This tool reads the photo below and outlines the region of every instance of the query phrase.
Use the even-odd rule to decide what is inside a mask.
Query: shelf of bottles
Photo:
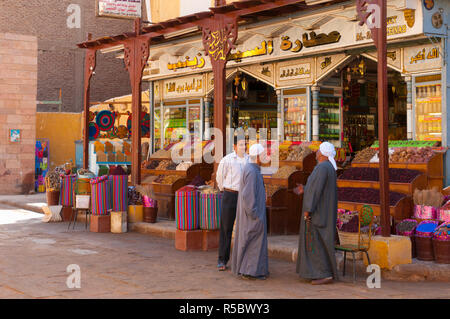
[[[341,125],[340,98],[326,95],[319,94],[319,140],[324,141],[329,141],[337,146],[340,146]]]
[[[436,84],[417,85],[416,88],[415,110],[416,118],[416,140],[429,140],[442,141],[442,92],[440,83],[434,83]]]
[[[290,141],[298,142],[299,141],[307,141],[307,109],[308,111],[307,102],[307,94],[302,96],[284,97],[284,128],[285,140]]]

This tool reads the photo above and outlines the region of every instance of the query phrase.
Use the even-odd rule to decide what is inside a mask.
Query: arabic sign
[[[163,81],[164,99],[172,98],[176,98],[190,96],[198,96],[204,94],[204,80],[202,75],[198,76],[188,77],[183,78],[179,78]]]
[[[312,83],[314,76],[313,72],[314,68],[314,59],[308,58],[310,59],[303,59],[299,61],[293,61],[281,62],[276,65],[277,70],[276,74],[277,81],[277,85],[281,87],[289,86],[293,84],[303,84]]]
[[[269,40],[271,41],[262,41],[261,44],[261,48],[257,47],[251,50],[249,50],[242,52],[238,50],[234,53],[230,53],[227,57],[228,62],[229,61],[233,60],[237,62],[241,62],[243,58],[253,57],[258,56],[266,55],[267,54],[269,55],[273,53],[273,41]]]
[[[125,18],[132,18],[141,17],[142,9],[141,4],[141,0],[97,0],[97,8],[96,6],[98,16],[105,16]]]
[[[167,68],[176,72],[177,70],[178,69],[190,67],[191,69],[202,68],[203,68],[205,64],[205,60],[200,53],[198,54],[199,58],[197,56],[193,59],[189,61],[190,57],[188,56],[185,57],[185,61],[179,61],[176,63],[169,63],[167,64]]]
[[[307,64],[301,64],[293,66],[283,67],[281,67],[279,71],[279,75],[280,79],[298,79],[309,78],[311,75],[311,66],[308,62]]]
[[[404,67],[406,71],[421,71],[429,69],[441,68],[442,58],[439,50],[440,50],[438,45],[426,45],[404,48]]]
[[[343,62],[344,59],[348,59],[349,57],[345,54],[337,54],[335,55],[328,55],[321,57],[320,56],[317,60],[317,68],[316,66],[317,74],[316,79],[320,78],[323,75],[333,69],[339,64]]]

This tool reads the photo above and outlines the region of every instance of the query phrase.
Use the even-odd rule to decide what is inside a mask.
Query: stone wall
[[[37,60],[38,52],[37,37],[7,33],[0,33],[0,194],[20,194],[27,193],[34,189],[34,178],[35,156],[37,75],[38,69]],[[11,129],[20,130],[20,142],[11,142],[10,133]]]

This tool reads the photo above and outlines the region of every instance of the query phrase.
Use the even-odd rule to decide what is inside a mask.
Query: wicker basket
[[[359,237],[358,233],[344,232],[339,230],[338,232],[340,245],[342,246],[351,245],[358,246]]]

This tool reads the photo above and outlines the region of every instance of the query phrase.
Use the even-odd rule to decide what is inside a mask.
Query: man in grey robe
[[[337,196],[336,171],[337,169],[334,157],[336,153],[334,147],[331,143],[325,142],[320,145],[320,149],[317,151],[316,156],[318,163],[309,177],[305,188],[301,185],[294,191],[298,194],[303,193],[303,216],[300,227],[298,254],[297,265],[296,270],[300,277],[306,280],[312,280],[311,283],[315,285],[333,283],[333,278],[338,280],[335,253],[335,242],[337,211]]]
[[[261,158],[264,148],[259,144],[255,144],[249,149],[250,162],[244,166],[241,178],[238,200],[234,243],[232,251],[232,271],[235,275],[239,275],[244,279],[265,279],[268,274],[268,247],[267,242],[266,203],[266,196],[263,178],[260,171]]]

